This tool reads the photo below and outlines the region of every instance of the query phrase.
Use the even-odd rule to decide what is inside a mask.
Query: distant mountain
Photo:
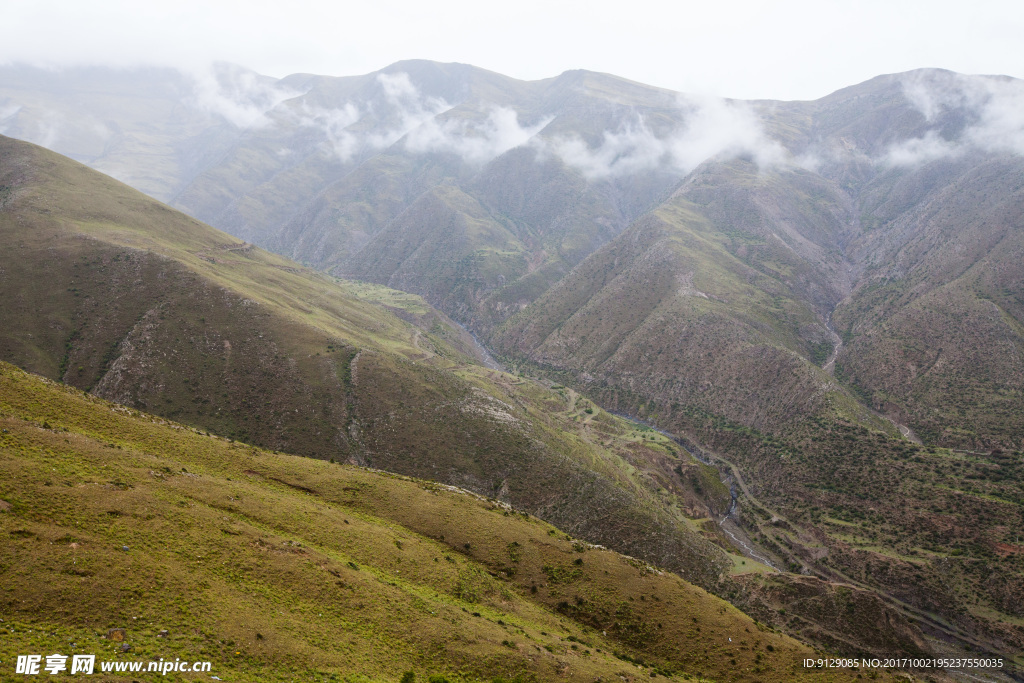
[[[937,105],[931,122],[911,96],[915,85],[942,93],[996,84],[1024,92],[1019,82],[970,80],[935,71],[896,77],[883,77],[813,103],[774,104],[763,125],[788,146],[795,163],[766,168],[749,159],[710,160],[689,174],[668,199],[598,251],[532,305],[506,323],[494,341],[497,348],[555,370],[567,370],[624,410],[657,413],[661,424],[683,427],[674,413],[700,409],[770,433],[821,410],[832,396],[860,421],[870,424],[821,368],[832,369],[866,402],[941,445],[1020,448],[1024,437],[1022,379],[1022,331],[1020,244],[1024,236],[1020,188],[1024,162],[1016,149],[989,149],[981,133],[1001,101],[999,92],[980,104]],[[937,151],[923,152],[937,129],[950,137]],[[922,297],[931,297],[938,309],[924,315]],[[943,364],[934,362],[944,348]]]

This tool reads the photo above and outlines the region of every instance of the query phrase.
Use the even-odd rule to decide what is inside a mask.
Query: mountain
[[[927,70],[879,77],[812,102],[739,102],[687,96],[584,71],[528,84],[468,66],[412,61],[359,77],[292,76],[276,81],[227,66],[199,76],[174,75],[196,128],[176,136],[163,148],[142,134],[132,138],[147,149],[126,165],[145,170],[162,153],[164,200],[226,231],[329,272],[412,291],[445,313],[430,313],[448,331],[443,314],[468,327],[510,368],[560,385],[537,404],[566,407],[557,428],[573,433],[587,399],[667,431],[695,456],[715,466],[736,497],[707,496],[709,478],[677,477],[660,453],[629,459],[668,492],[684,486],[708,521],[704,536],[806,577],[798,591],[792,575],[780,589],[763,577],[737,579],[714,589],[762,618],[816,642],[865,641],[865,634],[825,634],[810,599],[799,616],[790,612],[814,577],[874,592],[938,643],[1008,654],[1024,648],[1019,618],[1021,474],[1022,431],[1021,225],[1022,83],[1013,79]],[[426,442],[466,449],[447,480],[482,491],[503,489],[498,465],[449,432],[432,442],[390,407],[417,393],[387,377],[378,387],[401,387],[363,417],[395,413],[391,428],[408,429],[403,454]],[[43,108],[26,105],[39,77],[13,67],[2,80],[2,124],[13,134],[31,132]],[[79,106],[79,119],[106,126],[109,150],[122,149],[118,113]],[[68,107],[79,87],[68,77],[46,97],[47,107]],[[412,461],[390,454],[390,437],[372,442],[373,464]],[[130,100],[134,86],[91,73],[90,89],[103,82]],[[450,359],[472,348],[451,330],[443,335]],[[100,167],[107,153],[97,147],[85,161]],[[542,391],[517,377],[513,391]],[[688,458],[667,439],[658,447]],[[402,298],[377,289],[376,298]]]
[[[674,94],[601,74],[574,72],[531,84],[465,65],[410,61],[364,76],[338,78],[300,74],[276,81],[227,65],[197,76],[163,71],[119,72],[111,79],[89,69],[56,75],[24,67],[0,68],[0,133],[33,141],[78,159],[235,236],[332,273],[431,295],[432,300],[482,331],[521,307],[669,192],[675,177],[655,169],[627,175],[607,172],[578,148],[585,141],[600,140],[606,128],[627,119],[651,136],[640,116],[657,117],[662,129],[683,118]],[[520,148],[542,128],[560,154]],[[108,103],[130,100],[123,113]]]
[[[950,351],[954,346],[1009,349],[1020,344],[1020,272],[1015,270],[1020,167],[1019,80],[927,70],[880,77],[812,102],[732,102],[686,96],[605,75],[579,71],[528,83],[466,65],[413,60],[359,77],[302,75],[273,80],[228,64],[208,72],[0,69],[0,128],[81,160],[234,235],[339,276],[376,282],[419,294],[489,343],[532,362],[615,379],[616,389],[643,397],[621,404],[633,412],[644,402],[687,403],[757,429],[820,409],[822,376],[812,366],[836,368],[843,386],[872,408],[945,446],[1019,449],[1020,366],[996,361],[978,375],[986,350],[971,359]],[[684,301],[696,277],[695,295],[718,296],[728,309],[696,339],[656,341],[667,374],[657,390],[624,380],[636,358],[613,350],[631,333],[639,341],[658,331],[633,332],[664,293],[651,293],[626,319],[609,313],[600,324],[580,308],[602,301],[564,296],[631,238],[669,260]],[[878,293],[906,287],[920,309],[924,288],[935,298],[953,285],[937,273],[948,266],[960,276],[981,263],[998,278],[966,286],[979,301],[926,315],[904,297],[883,305]],[[589,330],[615,328],[598,348],[577,350],[552,330],[565,322]],[[697,347],[732,348],[725,338],[757,349],[702,363]],[[684,246],[667,249],[660,239],[682,229]],[[568,278],[569,271],[607,243],[609,250]],[[783,401],[770,386],[779,372],[786,377]],[[695,389],[715,385],[709,396],[694,401]],[[968,323],[959,316],[964,306],[975,309]],[[829,365],[839,334],[845,343]],[[877,428],[879,422],[861,414],[856,419]],[[851,416],[862,412],[843,397]],[[538,301],[515,322],[507,319]],[[652,286],[671,289],[670,277]],[[938,341],[961,322],[963,330]]]

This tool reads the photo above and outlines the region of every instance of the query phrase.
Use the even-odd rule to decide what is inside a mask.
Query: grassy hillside
[[[0,640],[0,667],[11,673],[15,655],[34,652],[93,653],[106,660],[165,659],[211,660],[215,676],[234,681],[397,680],[407,671],[457,680],[593,680],[600,677],[732,680],[853,680],[852,672],[807,676],[797,663],[813,651],[761,625],[718,598],[645,563],[575,540],[557,529],[498,502],[437,484],[262,450],[112,404],[0,363],[0,512],[3,636]],[[109,630],[126,629],[124,644],[106,638]]]

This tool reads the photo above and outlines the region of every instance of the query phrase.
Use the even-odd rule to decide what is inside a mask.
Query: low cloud
[[[688,173],[709,158],[749,156],[762,168],[783,164],[787,162],[787,152],[779,143],[768,138],[763,129],[759,117],[746,105],[715,98],[703,98],[687,100],[684,105],[689,111],[686,127],[682,134],[672,139],[672,155],[675,166]]]
[[[793,162],[780,144],[768,138],[756,113],[748,106],[714,97],[679,99],[682,124],[675,130],[659,138],[639,115],[604,134],[595,148],[577,136],[541,137],[552,117],[524,126],[515,111],[507,107],[492,107],[481,121],[447,114],[455,107],[442,98],[424,95],[405,72],[377,75],[377,93],[365,99],[330,108],[312,106],[302,100],[300,93],[283,88],[251,72],[223,65],[211,70],[193,74],[197,107],[220,116],[239,128],[256,129],[279,124],[319,130],[325,138],[325,150],[345,163],[365,154],[398,145],[411,154],[453,153],[469,164],[483,164],[514,148],[529,144],[541,157],[554,156],[592,180],[621,176],[659,169],[687,173],[710,158],[751,157],[761,168]]]
[[[8,130],[14,122],[17,115],[21,110],[23,106],[11,104],[12,105],[4,105],[0,106],[0,134],[6,134]]]
[[[517,113],[509,107],[492,107],[482,121],[446,116],[455,106],[441,98],[424,95],[405,72],[377,75],[378,94],[364,101],[348,102],[335,108],[312,107],[300,99],[300,93],[281,88],[248,71],[223,66],[193,75],[196,103],[201,109],[218,115],[241,129],[265,128],[278,122],[318,130],[325,136],[325,149],[346,164],[358,156],[398,144],[407,152],[417,154],[441,152],[455,154],[467,163],[480,165],[518,146],[531,145],[541,156],[554,155],[589,179],[621,176],[660,168],[688,172],[709,158],[751,156],[761,167],[786,162],[786,153],[779,144],[767,138],[755,113],[744,105],[715,98],[691,98],[679,101],[685,123],[669,136],[657,137],[639,116],[604,135],[595,149],[576,136],[543,139],[537,136],[552,121],[550,117],[529,125],[522,124]]]
[[[905,77],[903,88],[905,97],[924,117],[930,128],[922,136],[897,143],[888,149],[881,161],[893,166],[912,166],[944,158],[954,158],[975,150],[993,153],[1010,153],[1024,155],[1024,82],[1009,78],[974,76],[946,73],[922,72]],[[944,133],[940,129],[941,123],[951,116],[966,122],[960,129]]]
[[[950,158],[961,155],[967,148],[963,145],[944,139],[935,131],[929,131],[924,136],[907,140],[894,145],[888,150],[884,161],[890,165],[901,166],[912,166],[930,162],[943,158]]]
[[[375,149],[386,149],[416,129],[434,120],[434,118],[450,110],[453,106],[441,98],[424,96],[412,82],[407,73],[400,72],[393,74],[379,74],[377,79],[385,98],[388,111],[382,112],[382,118],[394,121],[390,126],[366,135],[366,144]]]
[[[193,83],[194,104],[201,110],[218,115],[236,127],[244,129],[264,128],[272,123],[269,114],[283,102],[298,96],[303,93],[281,87],[270,79],[232,65],[218,64],[208,69],[194,71],[188,74]]]
[[[525,144],[545,126],[550,118],[528,128],[520,125],[515,110],[501,107],[493,108],[482,122],[442,118],[454,106],[441,98],[424,95],[404,72],[377,75],[379,95],[365,102],[345,104],[341,107],[329,109],[309,107],[303,103],[281,111],[276,115],[285,120],[306,127],[320,130],[328,140],[330,151],[344,162],[350,162],[355,156],[401,144],[406,151],[415,154],[442,152],[455,154],[467,163],[478,164],[484,163],[515,147]],[[375,124],[369,127],[364,120],[367,116],[375,119]]]
[[[517,113],[510,108],[495,107],[490,112],[486,120],[479,124],[450,119],[441,120],[437,117],[432,117],[410,131],[405,141],[405,148],[412,153],[439,152],[454,153],[468,163],[479,164],[484,163],[512,149],[526,144],[550,122],[550,117],[528,128],[520,125]]]
[[[683,126],[664,137],[657,137],[640,117],[627,123],[618,130],[603,132],[601,144],[593,149],[578,137],[563,137],[547,142],[549,150],[589,179],[613,177],[662,168],[687,173],[709,159],[716,158],[722,159],[749,156],[762,168],[787,163],[789,155],[780,144],[768,138],[757,115],[748,106],[716,98],[689,97],[678,102],[683,114]]]
[[[63,133],[67,126],[67,120],[61,112],[50,110],[46,110],[30,122],[30,126],[22,127],[18,136],[28,141],[49,149],[56,149]]]
[[[604,131],[600,145],[593,149],[577,136],[561,137],[548,141],[547,147],[567,165],[577,170],[589,179],[597,179],[620,176],[655,169],[664,165],[670,152],[668,141],[656,137],[643,120],[639,118],[624,125],[617,131]]]
[[[325,135],[331,152],[344,162],[348,162],[359,150],[361,146],[360,138],[347,129],[361,118],[360,108],[351,103],[347,103],[342,107],[329,109],[309,106],[304,103],[295,111],[290,112],[289,118],[302,127],[319,129]]]

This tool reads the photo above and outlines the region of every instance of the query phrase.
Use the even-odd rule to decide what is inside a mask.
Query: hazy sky
[[[1000,73],[1024,78],[1024,2],[1017,0],[930,1],[890,0],[675,1],[669,0],[464,2],[460,0],[359,2],[295,0],[170,0],[160,3],[131,0],[2,0],[0,11],[0,60],[47,64],[168,65],[196,68],[215,60],[230,61],[276,77],[296,72],[344,75],[367,73],[402,59],[418,58],[469,63],[523,79],[546,78],[576,67],[597,70],[672,89],[742,98],[810,99],[879,74],[936,66],[966,73]]]

